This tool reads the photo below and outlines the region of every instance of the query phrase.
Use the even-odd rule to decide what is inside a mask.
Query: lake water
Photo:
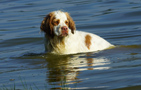
[[[90,90],[112,90],[110,89],[119,90],[141,90],[141,0],[59,0],[0,0],[0,89],[3,90],[7,89],[12,90],[13,87],[17,90],[29,90],[62,89],[69,90],[67,89]],[[45,53],[44,46],[43,38],[44,34],[40,32],[40,26],[41,22],[46,15],[46,14],[55,10],[60,10],[64,11],[69,12],[72,17],[75,21],[77,30],[84,31],[97,34],[116,46],[116,48],[111,49],[107,50],[89,53],[85,53],[72,55],[66,55],[62,56]]]

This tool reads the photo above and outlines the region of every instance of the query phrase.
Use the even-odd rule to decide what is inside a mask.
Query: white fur
[[[52,47],[47,47],[51,45],[51,41],[50,43],[49,41],[46,37],[45,40],[46,38],[45,42],[46,42],[45,46],[48,51],[52,53],[59,54],[72,54],[86,52],[91,52],[101,50],[105,50],[103,49],[109,48],[113,46],[115,46],[111,44],[102,38],[94,34],[89,33],[80,31],[76,31],[75,34],[71,34],[70,32],[69,36],[65,37],[64,40],[65,45],[64,49],[62,46],[61,48],[61,44],[58,44],[58,47],[57,48],[55,47],[54,46],[52,51]],[[92,38],[92,40],[91,44],[90,49],[87,48],[85,44],[85,37],[88,33]],[[58,42],[60,41],[59,40],[57,36],[53,37],[57,39],[55,40],[58,40]]]
[[[55,35],[53,39],[51,39],[46,36],[45,37],[45,47],[47,51],[52,53],[59,54],[72,54],[86,52],[91,52],[101,50],[107,49],[108,48],[113,46],[115,46],[111,44],[102,38],[94,34],[80,31],[75,31],[73,35],[70,30],[68,26],[68,36],[67,36],[62,39],[60,39],[59,35],[61,35],[61,27],[66,26],[68,25],[65,24],[65,20],[67,20],[67,17],[65,13],[60,11],[55,11],[55,15],[56,19],[59,19],[60,21],[60,23],[56,26],[54,26],[54,31]],[[85,43],[85,36],[88,35],[91,37],[91,43],[90,48],[87,47]]]

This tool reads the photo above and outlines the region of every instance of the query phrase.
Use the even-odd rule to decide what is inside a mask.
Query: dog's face
[[[49,37],[53,38],[55,36],[61,37],[65,37],[69,35],[70,33],[74,34],[74,30],[76,29],[75,26],[75,24],[73,20],[67,12],[57,11],[53,11],[55,12],[52,12],[45,17],[41,24],[41,27],[40,27],[42,31],[44,31],[48,36]]]

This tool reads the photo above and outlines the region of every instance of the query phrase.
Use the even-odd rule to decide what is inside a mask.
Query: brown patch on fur
[[[54,37],[53,28],[53,23],[52,23],[55,18],[54,12],[52,12],[46,16],[43,20],[41,24],[40,29],[46,33],[49,37],[53,38]]]
[[[92,39],[90,35],[86,35],[85,38],[85,45],[86,45],[88,49],[90,49],[91,43],[91,39]]]
[[[68,25],[69,29],[70,28],[72,33],[74,34],[74,30],[76,30],[75,23],[69,14],[70,13],[65,12],[66,16],[67,16],[68,22],[67,21]],[[66,22],[65,21],[65,23],[66,23]]]

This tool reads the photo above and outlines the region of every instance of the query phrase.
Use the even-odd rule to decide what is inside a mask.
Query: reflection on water
[[[78,55],[68,56],[62,56],[48,55],[50,56],[46,59],[47,63],[47,67],[48,71],[49,71],[47,75],[49,80],[47,81],[52,82],[56,82],[60,81],[61,82],[65,77],[66,82],[74,81],[72,82],[75,83],[75,81],[80,80],[76,77],[79,76],[79,71],[99,69],[97,70],[108,69],[111,67],[105,66],[106,65],[110,63],[110,61],[108,59],[104,58],[89,58],[91,57],[79,58],[82,57]],[[91,55],[87,55],[85,56],[89,56]]]
[[[66,85],[78,83],[83,81],[82,77],[81,80],[79,77],[80,71],[82,72],[86,70],[102,70],[111,68],[107,65],[110,64],[110,61],[107,59],[103,57],[99,58],[97,58],[91,57],[91,54],[87,53],[89,54],[85,54],[69,55],[62,55],[46,54],[42,56],[46,61],[47,62],[42,65],[43,66],[47,68],[47,77],[46,81],[52,85],[61,85],[62,88],[62,85]],[[89,79],[89,77],[86,78]]]

